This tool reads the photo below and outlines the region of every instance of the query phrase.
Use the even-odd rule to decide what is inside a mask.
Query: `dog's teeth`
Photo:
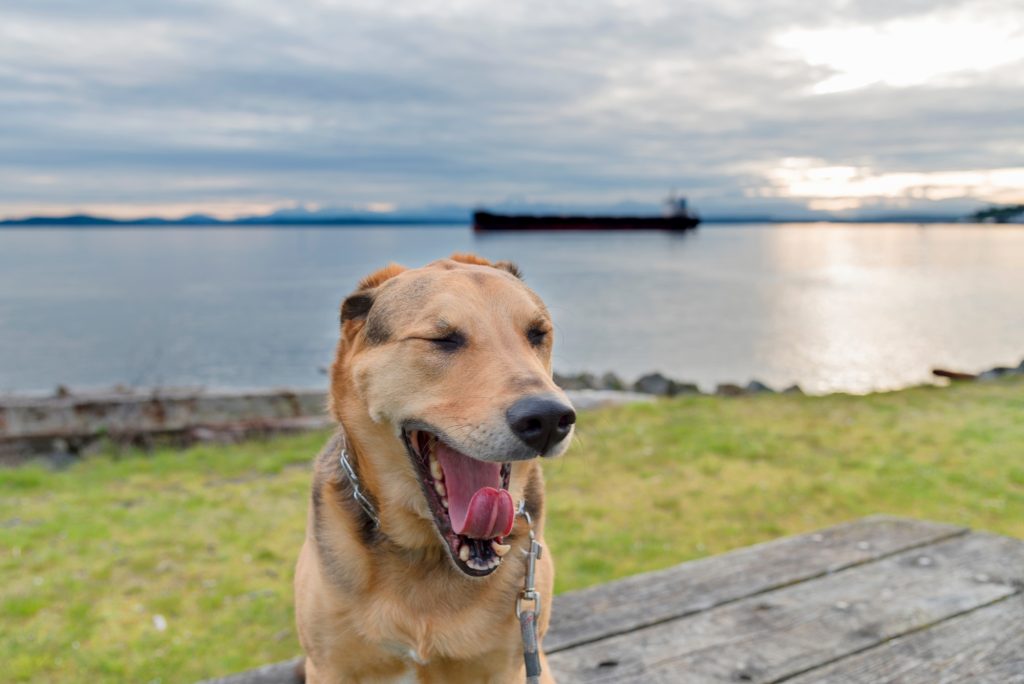
[[[444,483],[440,481],[435,481],[434,486],[435,486],[435,490],[440,497],[446,497],[447,492]]]
[[[498,557],[502,557],[508,553],[511,548],[511,545],[504,544],[500,544],[494,541],[491,542],[491,547],[494,552]]]
[[[497,566],[500,561],[498,558],[492,558],[487,561],[480,560],[474,558],[467,563],[472,569],[483,571],[492,569]]]
[[[459,555],[460,559],[464,562],[468,562],[470,558],[470,550],[468,545],[462,545],[459,550]]]
[[[447,509],[449,508],[449,501],[447,497],[442,497],[441,499],[441,503],[444,508]]]
[[[438,481],[443,479],[443,472],[440,465],[438,460],[432,455],[431,456],[429,465],[430,469],[430,473],[433,478]]]

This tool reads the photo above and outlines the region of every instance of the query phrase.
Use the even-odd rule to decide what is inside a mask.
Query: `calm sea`
[[[127,385],[202,385],[210,387],[323,386],[337,330],[337,306],[362,275],[390,261],[416,266],[459,250],[519,262],[528,282],[546,299],[557,323],[556,369],[564,372],[612,370],[630,380],[652,369],[711,388],[717,382],[758,379],[780,387],[796,382],[811,392],[880,390],[928,381],[932,366],[976,370],[999,364],[1017,364],[1024,355],[1024,228],[989,226],[827,225],[710,225],[693,234],[543,234],[474,236],[466,226],[236,229],[0,229],[0,391],[51,390],[60,383],[75,388]]]

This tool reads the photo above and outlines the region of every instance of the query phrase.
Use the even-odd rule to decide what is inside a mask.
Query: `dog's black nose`
[[[508,410],[506,415],[508,424],[512,430],[523,442],[543,456],[549,449],[560,442],[569,434],[576,419],[576,414],[572,407],[563,401],[552,395],[534,395],[516,401]]]

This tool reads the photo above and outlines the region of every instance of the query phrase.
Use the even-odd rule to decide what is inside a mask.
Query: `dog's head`
[[[440,537],[456,567],[469,576],[483,576],[495,571],[509,547],[502,543],[514,523],[514,502],[523,497],[534,457],[559,455],[567,448],[576,418],[572,406],[551,378],[552,322],[543,301],[522,282],[515,266],[506,262],[491,263],[473,255],[457,255],[410,271],[394,264],[367,277],[341,307],[342,335],[332,370],[331,411],[345,426],[385,518],[405,520],[388,531],[400,544],[421,545]]]

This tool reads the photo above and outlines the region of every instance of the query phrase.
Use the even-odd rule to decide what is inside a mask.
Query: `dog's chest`
[[[399,674],[386,680],[381,680],[379,684],[419,684],[420,681],[417,675],[415,668],[410,664],[408,667]]]
[[[425,665],[429,662],[426,656],[420,653],[415,647],[401,641],[393,640],[384,640],[379,644],[382,650],[386,651],[403,660],[407,661],[411,664]]]
[[[514,617],[515,592],[510,588],[492,592],[479,592],[470,597],[450,594],[443,600],[406,590],[404,595],[390,591],[364,601],[365,613],[364,632],[380,649],[411,665],[425,665],[437,660],[472,660],[505,649],[518,638],[518,624]]]

